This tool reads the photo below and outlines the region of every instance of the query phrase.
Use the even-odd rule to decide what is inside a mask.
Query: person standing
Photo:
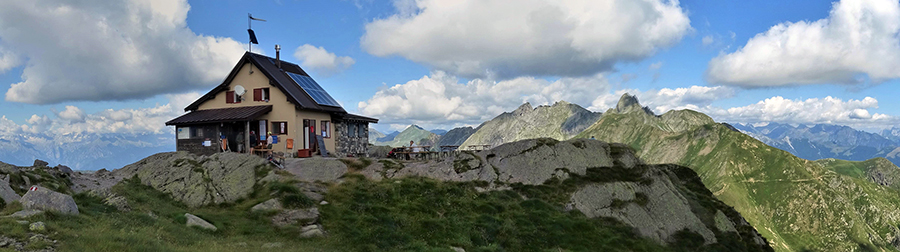
[[[256,148],[259,141],[259,139],[255,131],[250,131],[250,144],[251,148]]]
[[[274,138],[271,132],[267,132],[267,147],[268,149],[272,149],[274,141]]]

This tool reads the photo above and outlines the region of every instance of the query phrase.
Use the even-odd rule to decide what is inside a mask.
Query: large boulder
[[[257,156],[230,152],[220,153],[209,156],[197,156],[184,152],[170,152],[156,154],[140,161],[113,172],[114,177],[128,177],[137,176],[143,183],[163,192],[170,194],[173,198],[182,202],[191,207],[230,202],[246,197],[252,192],[257,180],[256,175],[256,170],[267,165],[266,160]]]
[[[78,208],[74,200],[71,196],[53,191],[39,186],[34,186],[19,200],[25,210],[36,210],[51,211],[66,214],[79,214]]]
[[[335,181],[344,175],[349,170],[345,164],[334,158],[328,158],[314,157],[312,158],[294,159],[286,162],[284,166],[285,170],[297,176],[301,181],[316,182],[316,181],[327,182]]]
[[[204,229],[215,231],[217,230],[217,227],[216,227],[207,221],[201,218],[196,216],[189,213],[185,213],[184,217],[185,216],[187,220],[185,224],[189,227],[195,226]]]
[[[3,177],[0,181],[0,198],[2,198],[4,202],[8,204],[17,201],[21,198],[10,186],[9,181],[9,177],[7,176],[1,176]]]

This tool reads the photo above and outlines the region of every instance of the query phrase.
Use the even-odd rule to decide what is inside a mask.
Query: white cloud
[[[33,115],[20,126],[4,116],[0,117],[0,133],[16,133],[21,132],[46,134],[52,136],[76,136],[80,134],[92,133],[103,134],[110,133],[155,134],[166,133],[169,129],[164,123],[185,113],[182,108],[201,95],[197,93],[184,93],[166,95],[170,102],[166,104],[143,108],[109,109],[90,114],[75,106],[69,105],[61,112],[52,111],[56,117],[49,117],[45,115]]]
[[[185,23],[190,6],[183,0],[80,1],[35,0],[31,1],[3,1],[0,5],[0,46],[16,53],[17,57],[0,52],[0,70],[16,65],[16,60],[7,60],[7,56],[23,59],[25,67],[21,75],[23,81],[11,84],[5,95],[7,101],[41,104],[49,104],[67,101],[87,100],[92,101],[138,99],[166,93],[176,93],[199,88],[206,88],[221,81],[245,50],[245,45],[232,39],[196,34]]]
[[[371,98],[357,105],[361,114],[380,118],[385,123],[403,125],[418,124],[424,127],[430,125],[441,125],[441,127],[478,124],[494,117],[506,111],[510,111],[526,102],[530,102],[534,105],[546,105],[563,100],[577,104],[587,104],[600,94],[609,93],[609,85],[605,77],[601,75],[578,78],[562,78],[552,82],[531,77],[522,77],[501,81],[477,79],[462,83],[456,78],[441,71],[437,71],[428,76],[402,84],[398,84],[379,91]]]
[[[799,100],[786,99],[780,96],[775,96],[751,105],[726,109],[711,108],[704,111],[718,120],[729,122],[747,123],[764,122],[773,122],[797,124],[830,124],[845,125],[858,128],[887,128],[900,122],[900,118],[878,113],[871,113],[869,109],[878,108],[878,100],[869,96],[861,100],[850,99],[846,101],[829,96],[824,98],[812,98],[804,100]]]
[[[84,111],[79,108],[75,106],[67,105],[65,110],[58,113],[55,115],[61,119],[73,122],[80,122],[84,121],[86,115]]]
[[[365,25],[366,34],[361,38],[361,46],[371,54],[383,57],[397,55],[459,76],[483,78],[487,77],[512,78],[520,76],[586,76],[611,69],[617,61],[638,61],[651,55],[661,48],[675,44],[691,29],[689,17],[676,0],[618,0],[605,2],[587,1],[519,0],[463,0],[457,1],[421,0],[417,1],[395,1],[396,14],[386,18],[375,20]]]
[[[345,70],[354,64],[355,62],[350,56],[337,56],[333,53],[329,52],[322,47],[316,47],[309,44],[305,44],[300,46],[295,50],[294,57],[303,62],[300,64],[305,68],[307,68],[322,71],[323,74],[330,75]]]
[[[659,61],[655,63],[649,65],[648,69],[651,70],[656,70],[660,69],[663,65],[663,62],[661,61]]]
[[[5,72],[10,69],[19,65],[21,61],[20,61],[19,57],[12,52],[6,50],[1,47],[0,48],[0,74],[4,73]]]
[[[714,41],[714,39],[712,35],[707,35],[702,38],[702,44],[705,46],[707,46],[713,43]]]
[[[698,86],[692,86],[687,88],[679,88],[673,89],[667,88],[643,91],[634,89],[623,89],[601,95],[592,101],[591,106],[587,108],[594,111],[605,111],[610,108],[615,108],[619,99],[623,94],[628,93],[637,97],[641,105],[648,107],[657,114],[661,114],[671,110],[689,109],[697,111],[703,111],[711,107],[711,103],[717,100],[729,98],[733,97],[736,93],[733,88],[718,86],[714,87]]]
[[[900,3],[895,0],[844,0],[834,4],[828,17],[814,22],[800,21],[795,23],[787,22],[773,26],[767,32],[758,34],[747,42],[745,46],[733,53],[721,55],[711,60],[706,75],[709,82],[746,87],[762,87],[822,83],[858,83],[864,81],[859,75],[865,74],[875,83],[900,77]]]

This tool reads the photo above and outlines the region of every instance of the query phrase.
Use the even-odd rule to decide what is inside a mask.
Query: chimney
[[[276,63],[279,70],[281,70],[280,50],[280,45],[275,44],[276,56]]]

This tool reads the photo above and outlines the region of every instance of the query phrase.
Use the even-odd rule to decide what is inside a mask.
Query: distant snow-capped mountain
[[[0,161],[21,166],[30,166],[36,158],[49,162],[51,165],[62,164],[76,170],[116,169],[140,160],[155,153],[173,151],[175,150],[174,134],[168,133],[146,133],[142,134],[120,133],[97,134],[93,133],[75,133],[55,135],[39,133],[19,133],[13,134],[0,135]]]
[[[895,163],[900,163],[900,155],[892,154],[900,146],[900,142],[891,139],[883,135],[858,130],[845,126],[823,124],[809,125],[795,125],[776,123],[740,123],[732,125],[740,131],[769,145],[789,152],[800,158],[815,160],[827,158],[861,161],[876,157],[885,157]]]

